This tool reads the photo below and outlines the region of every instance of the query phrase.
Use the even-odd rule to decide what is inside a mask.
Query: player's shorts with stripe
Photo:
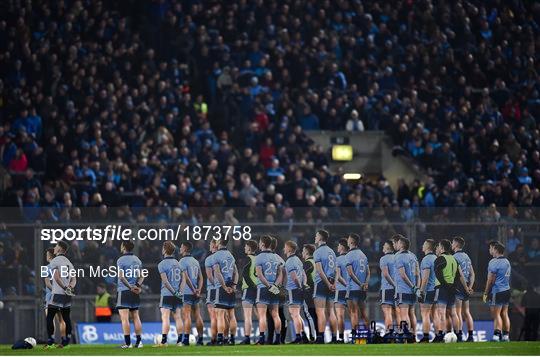
[[[235,291],[231,293],[227,293],[223,287],[220,287],[216,289],[216,294],[214,302],[214,306],[215,308],[224,309],[233,309],[235,306],[235,302],[236,298]]]
[[[509,305],[511,296],[511,290],[504,290],[506,291],[502,291],[495,293],[491,293],[489,296],[489,300],[488,302],[490,306],[505,306]]]
[[[139,308],[140,304],[140,295],[136,294],[129,290],[125,290],[123,291],[119,291],[117,295],[117,303],[116,305],[118,309],[123,309],[136,310]]]
[[[201,298],[193,294],[188,294],[183,296],[183,303],[188,305],[193,306],[198,304]]]
[[[69,308],[71,307],[71,303],[72,297],[67,295],[59,294],[53,294],[48,302],[47,306],[50,307],[63,308],[61,309]]]
[[[303,293],[302,289],[287,289],[287,297],[286,304],[290,306],[293,305],[303,305],[303,301],[304,301],[303,297]]]
[[[347,290],[336,290],[335,292],[334,303],[337,304],[346,305],[347,303],[346,298],[347,300]]]
[[[313,298],[315,299],[319,299],[334,300],[335,298],[335,293],[329,290],[328,286],[322,281],[319,282],[314,285]]]
[[[174,296],[163,296],[163,294],[160,298],[160,302],[159,307],[162,308],[168,309],[172,311],[176,311],[176,309],[181,308],[183,305],[182,300],[181,300]]]
[[[383,305],[388,305],[395,306],[395,289],[383,289],[381,290],[380,291],[380,304]]]
[[[367,298],[366,292],[361,290],[349,290],[346,299],[349,300],[350,300],[357,303],[365,303]]]
[[[419,299],[419,302],[424,305],[432,305],[436,304],[437,299],[438,295],[438,290],[431,290],[433,291],[428,291],[426,292],[424,297],[423,300]]]
[[[455,305],[455,301],[456,297],[455,288],[451,287],[440,286],[436,288],[437,293],[436,294],[436,304],[439,305],[446,305],[447,307],[451,307]]]
[[[206,302],[207,306],[209,304],[213,305],[215,300],[216,293],[216,289],[214,288],[208,288],[207,291],[206,298]]]
[[[258,287],[257,289],[256,300],[256,304],[269,305],[279,305],[280,299],[279,295],[271,293],[267,287]]]
[[[397,293],[396,298],[396,305],[413,305],[416,303],[417,299],[416,300],[416,295],[411,293]]]
[[[461,286],[456,289],[456,295],[455,293],[456,299],[463,301],[467,301],[469,300],[469,296],[466,292],[465,294],[463,287],[460,285]]]
[[[257,288],[255,287],[251,287],[242,290],[242,297],[241,299],[243,303],[247,303],[253,305],[256,303],[257,293]]]

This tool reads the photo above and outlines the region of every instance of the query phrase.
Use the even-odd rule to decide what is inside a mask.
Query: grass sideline
[[[306,356],[313,355],[323,356],[338,355],[465,355],[540,355],[540,342],[521,342],[493,343],[485,342],[483,343],[437,344],[381,345],[305,345],[255,346],[194,347],[181,347],[171,346],[164,348],[154,348],[150,345],[140,349],[121,350],[115,345],[72,345],[65,349],[57,349],[49,350],[40,345],[31,350],[12,350],[10,345],[0,345],[0,355],[94,355],[184,355],[188,356],[199,355],[266,355],[270,356],[277,355],[302,355]]]

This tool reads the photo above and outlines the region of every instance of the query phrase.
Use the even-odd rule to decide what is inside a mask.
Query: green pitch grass
[[[134,356],[139,355],[184,355],[188,356],[199,355],[265,355],[269,356],[298,355],[316,355],[320,356],[341,355],[481,355],[540,355],[540,342],[518,342],[498,343],[482,342],[482,343],[438,344],[380,345],[315,345],[245,346],[201,347],[181,347],[171,346],[164,348],[154,348],[148,345],[141,349],[134,349],[124,350],[112,345],[73,345],[63,349],[43,349],[43,345],[31,350],[12,350],[6,345],[0,345],[0,355],[124,355]]]

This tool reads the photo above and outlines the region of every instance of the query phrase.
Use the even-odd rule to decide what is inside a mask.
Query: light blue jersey
[[[118,270],[124,272],[124,276],[128,283],[133,286],[138,280],[142,276],[141,271],[142,263],[140,259],[132,253],[126,253],[117,260],[117,264]],[[117,291],[125,291],[129,290],[127,286],[121,281],[119,276],[117,283]]]
[[[180,259],[179,263],[181,272],[186,272],[189,280],[195,288],[197,288],[200,269],[199,262],[195,258],[190,255],[186,255]],[[190,295],[194,294],[194,291],[190,288],[188,284],[186,283],[183,290],[183,294]]]
[[[491,293],[497,293],[503,291],[509,290],[510,286],[511,266],[509,261],[507,258],[500,256],[502,257],[494,258],[489,262],[488,268],[488,272],[494,274],[496,278],[494,284],[492,288]]]
[[[429,253],[422,259],[420,267],[421,275],[422,277],[424,270],[429,270],[429,274],[426,286],[426,290],[424,290],[428,292],[436,290],[435,289],[435,283],[436,279],[434,267],[434,263],[437,257],[435,253]]]
[[[315,251],[313,256],[315,263],[321,263],[322,269],[326,276],[330,279],[335,279],[336,260],[336,256],[334,251],[329,247],[325,244],[321,244]],[[314,278],[314,283],[317,284],[322,281],[322,279],[317,271]]]
[[[409,251],[402,251],[395,254],[395,267],[396,271],[395,276],[395,281],[397,286],[396,293],[412,294],[412,287],[409,286],[401,276],[400,271],[399,273],[400,268],[404,268],[406,275],[413,284],[416,284],[415,273],[418,261],[415,255]]]
[[[175,292],[179,290],[182,280],[182,276],[179,262],[175,258],[171,256],[169,257],[165,257],[158,265],[158,270],[160,274],[165,273],[168,280],[171,286]],[[161,296],[173,296],[172,292],[168,290],[162,280],[161,285]]]
[[[282,258],[276,254],[270,251],[262,251],[255,257],[255,267],[261,267],[262,273],[266,279],[270,284],[274,284],[277,278],[279,269],[282,265]],[[257,278],[257,287],[265,287],[265,285]]]
[[[354,248],[349,251],[346,256],[347,262],[347,266],[352,268],[353,272],[361,283],[365,283],[367,278],[368,272],[369,271],[368,260],[365,254],[358,248]],[[351,278],[349,281],[349,291],[361,290],[361,286],[360,286]]]
[[[46,286],[45,287],[45,298],[44,296],[45,302],[45,306],[47,306],[48,302],[49,300],[50,302],[51,294],[51,289]],[[52,282],[53,276],[52,271],[50,267],[50,263],[46,266],[47,270],[47,275],[45,278]]]
[[[464,252],[460,250],[454,253],[454,257],[459,265],[462,271],[465,280],[468,284],[470,282],[472,263],[470,258],[467,253]]]
[[[204,263],[205,268],[213,269],[214,261],[214,254],[216,253],[212,253],[206,257]],[[213,272],[211,277],[206,276],[206,286],[207,290],[210,290],[215,288],[215,284],[213,281]],[[212,277],[212,281],[211,279]]]
[[[287,278],[286,289],[290,290],[295,289],[302,288],[304,279],[303,263],[301,261],[296,255],[292,255],[285,262],[285,269],[287,274]],[[300,285],[299,287],[292,278],[293,271],[296,275]]]
[[[227,248],[223,247],[214,253],[213,262],[213,267],[218,266],[221,273],[223,277],[225,284],[232,283],[235,269],[235,259]],[[221,282],[215,279],[214,284],[216,288],[222,287]]]
[[[339,291],[346,291],[349,283],[350,279],[347,268],[347,264],[348,262],[346,252],[345,254],[339,255],[336,259],[337,269],[339,269],[340,274],[343,279],[348,284],[344,285],[338,280],[336,280],[336,289]]]
[[[389,276],[395,281],[395,255],[392,253],[387,253],[381,257],[379,263],[381,271],[385,267],[387,267]],[[381,290],[385,290],[394,289],[394,287],[383,275],[381,278]]]

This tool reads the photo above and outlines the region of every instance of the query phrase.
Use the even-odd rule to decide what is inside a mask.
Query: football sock
[[[167,342],[167,334],[162,334],[162,338],[161,342],[162,344],[166,344]]]
[[[280,333],[276,333],[275,336],[275,340],[276,342],[280,342],[281,341],[281,337]]]
[[[296,340],[301,340],[302,338],[301,334],[296,334]]]
[[[229,338],[229,341],[232,343],[236,342],[235,341],[235,336],[231,334]]]
[[[218,333],[217,338],[217,342],[219,343],[223,343],[224,339],[223,333]]]
[[[502,335],[505,336],[507,336],[509,333],[509,331],[502,331]]]
[[[130,344],[131,346],[131,339],[130,335],[124,335],[125,344],[129,346]]]
[[[337,341],[336,336],[337,335],[333,334],[331,336],[331,340],[332,342],[336,342]]]
[[[339,333],[338,331],[338,336],[340,340],[344,340],[344,333]]]
[[[199,344],[203,342],[203,337],[201,336],[199,336],[197,341]]]
[[[468,332],[468,336],[473,336],[473,330],[469,330]]]
[[[136,345],[140,344],[141,342],[141,335],[136,335]]]

